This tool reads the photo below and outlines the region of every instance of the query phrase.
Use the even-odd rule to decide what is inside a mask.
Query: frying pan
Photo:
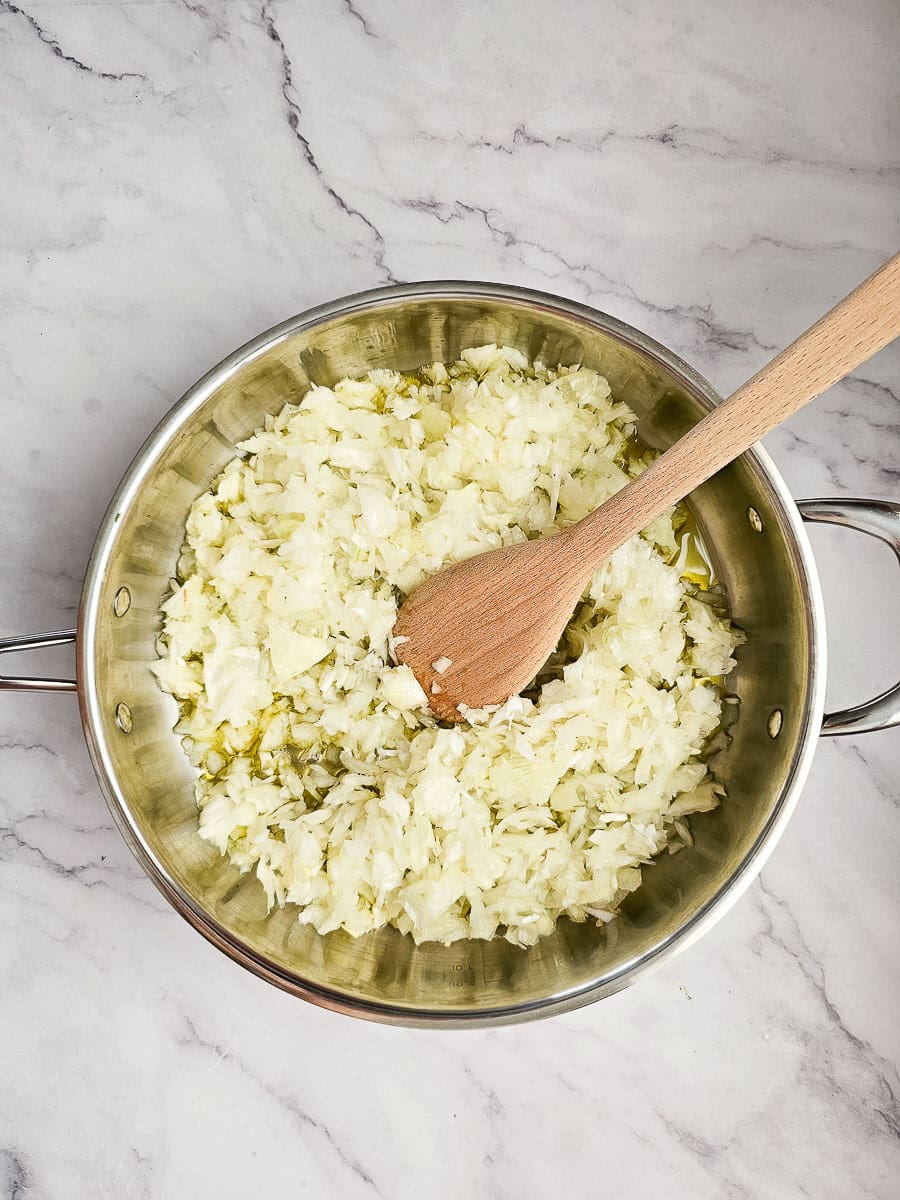
[[[616,396],[635,409],[643,441],[664,450],[720,400],[710,385],[672,352],[611,316],[554,296],[491,283],[441,282],[397,286],[352,296],[301,314],[259,336],[215,367],[187,392],[149,436],[122,479],[99,529],[85,575],[77,629],[0,641],[0,652],[75,641],[76,680],[0,678],[1,689],[68,691],[77,694],[89,753],[114,819],[147,875],[185,919],[236,962],[296,996],[347,1014],[409,1026],[493,1025],[571,1009],[616,992],[696,939],[724,913],[759,872],[795,809],[820,735],[860,733],[900,722],[900,684],[867,702],[825,716],[825,625],[819,582],[803,522],[822,521],[850,527],[886,541],[900,558],[900,505],[870,500],[793,500],[764,451],[754,448],[693,493],[688,503],[728,594],[733,619],[748,635],[728,684],[740,698],[740,711],[712,765],[728,796],[716,811],[693,818],[694,845],[645,867],[643,885],[626,899],[617,918],[603,927],[560,920],[554,933],[526,951],[499,940],[418,945],[391,927],[356,939],[339,930],[323,936],[298,922],[291,906],[268,913],[262,887],[253,873],[242,874],[198,835],[193,774],[174,731],[177,703],[159,690],[150,670],[161,625],[159,606],[175,570],[189,507],[236,452],[235,446],[289,401],[298,402],[313,383],[328,385],[379,366],[411,371],[427,361],[456,359],[466,347],[492,342],[511,345],[552,365],[582,363],[605,374]]]

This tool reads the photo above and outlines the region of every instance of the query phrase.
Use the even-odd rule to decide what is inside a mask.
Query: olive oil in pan
[[[693,515],[686,505],[680,503],[676,509],[673,522],[678,550],[669,561],[678,568],[682,578],[704,592],[709,591],[719,583],[698,525]]]

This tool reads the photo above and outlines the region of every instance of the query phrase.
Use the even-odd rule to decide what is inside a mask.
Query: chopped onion
[[[410,668],[394,665],[392,632],[399,598],[444,565],[570,525],[624,485],[652,456],[629,454],[636,419],[595,370],[530,365],[519,351],[490,345],[466,350],[459,363],[426,365],[414,376],[383,370],[312,391],[266,422],[191,509],[178,579],[163,606],[158,683],[182,702],[178,730],[196,768],[200,834],[245,870],[255,870],[272,904],[294,903],[304,923],[357,935],[391,924],[420,942],[500,935],[526,946],[551,932],[559,916],[608,922],[653,855],[688,844],[687,815],[715,807],[721,794],[699,754],[722,716],[718,682],[731,668],[739,636],[711,606],[690,595],[679,574],[671,514],[656,521],[597,570],[553,660],[530,693],[475,712],[453,729],[437,723]],[[444,656],[432,664],[439,675],[451,665]]]

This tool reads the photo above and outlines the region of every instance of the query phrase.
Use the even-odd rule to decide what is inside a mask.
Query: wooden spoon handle
[[[895,255],[664,453],[644,473],[563,535],[572,537],[576,557],[584,566],[602,560],[668,508],[721,469],[900,334],[900,254]]]

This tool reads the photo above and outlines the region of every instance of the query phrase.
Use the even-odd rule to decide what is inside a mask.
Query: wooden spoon
[[[573,610],[599,564],[652,521],[900,334],[900,253],[886,263],[719,406],[713,410],[639,476],[580,522],[554,535],[472,557],[439,572],[416,588],[401,606],[394,629],[396,659],[411,667],[438,718],[461,721],[460,705],[475,708],[502,703],[530,683],[556,647]]]

